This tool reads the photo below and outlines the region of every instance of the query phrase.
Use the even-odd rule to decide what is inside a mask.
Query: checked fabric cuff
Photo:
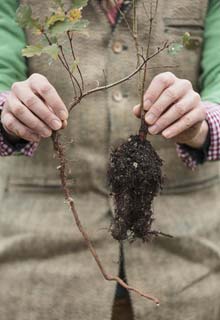
[[[38,143],[34,142],[29,142],[25,140],[21,139],[17,142],[13,143],[8,139],[7,134],[4,129],[1,123],[0,124],[0,156],[20,155],[24,155],[29,157],[33,156],[38,146]],[[0,111],[1,111],[9,93],[10,92],[4,92],[0,93]]]
[[[216,160],[220,160],[220,105],[208,102],[203,102],[206,109],[206,120],[208,124],[209,128],[209,134],[202,148],[198,150],[185,145],[177,144],[177,153],[186,166],[193,170],[196,169],[197,165],[204,163],[207,160],[211,161]]]

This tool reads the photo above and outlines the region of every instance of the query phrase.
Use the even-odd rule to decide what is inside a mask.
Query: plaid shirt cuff
[[[195,170],[198,165],[203,163],[207,160],[211,161],[214,160],[220,160],[220,105],[207,102],[204,103],[206,110],[206,120],[208,124],[209,128],[209,133],[207,138],[202,148],[197,150],[185,145],[177,144],[177,153],[180,158],[189,169]]]
[[[15,143],[13,143],[8,139],[7,134],[4,129],[1,123],[0,124],[0,156],[20,155],[24,155],[29,157],[33,156],[37,148],[39,143],[33,142],[29,142],[27,141],[22,139]],[[0,93],[0,111],[1,111],[9,93],[10,92],[2,92],[4,93]]]

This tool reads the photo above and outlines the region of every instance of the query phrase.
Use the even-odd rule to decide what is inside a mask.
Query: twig
[[[166,41],[162,47],[157,49],[157,51],[147,58],[131,73],[125,77],[113,83],[99,87],[95,88],[83,93],[81,97],[79,97],[72,102],[69,108],[69,112],[85,97],[93,93],[109,89],[122,83],[129,80],[139,72],[148,61],[152,59],[156,56],[161,52],[169,47],[169,45],[167,41]]]
[[[62,185],[62,186],[66,201],[73,215],[76,224],[83,237],[88,248],[96,262],[105,280],[110,281],[114,281],[118,283],[127,290],[132,291],[145,298],[152,301],[158,305],[159,305],[159,301],[156,297],[146,294],[135,288],[126,284],[120,277],[111,275],[106,272],[100,260],[94,247],[89,239],[88,235],[84,229],[79,218],[79,216],[75,206],[73,198],[71,197],[71,193],[70,189],[67,184],[68,168],[64,148],[60,140],[60,133],[56,132],[53,132],[52,139],[53,141],[54,149],[56,152],[59,163],[58,168]]]
[[[67,31],[67,35],[69,40],[72,54],[74,60],[76,61],[76,58],[75,53],[73,47],[72,38],[72,34],[71,36],[69,31]],[[84,90],[84,80],[82,74],[82,73],[79,66],[78,67],[78,63],[76,66],[79,74],[80,76],[82,86],[82,90]]]
[[[77,79],[73,74],[71,71],[68,63],[65,56],[62,45],[60,45],[59,48],[60,48],[63,59],[64,60],[67,67],[66,68],[70,76],[73,78],[77,85],[79,89],[80,95],[81,97],[82,93],[82,89]]]
[[[145,121],[144,99],[145,86],[147,71],[147,63],[145,63],[144,68],[143,78],[142,82],[141,97],[140,110],[141,108],[141,123],[139,131],[140,138],[145,141],[148,130],[148,127]],[[150,3],[150,23],[148,35],[148,41],[146,53],[146,60],[148,59],[149,55],[150,45],[151,41],[152,29],[153,24],[152,5],[152,0]],[[143,2],[144,11],[145,10],[147,16],[146,8]]]
[[[72,76],[69,71],[68,68],[60,55],[58,55],[58,58],[64,67],[67,71],[70,77],[71,82],[74,90],[75,97],[77,97],[77,93],[76,89]]]

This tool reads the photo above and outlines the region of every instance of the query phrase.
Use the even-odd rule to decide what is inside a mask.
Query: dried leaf
[[[75,22],[79,20],[80,18],[81,20],[81,9],[71,9],[68,13],[68,20],[72,22]]]
[[[46,22],[46,25],[48,28],[54,25],[56,22],[60,21],[64,21],[65,19],[65,13],[61,10],[57,10],[57,11],[53,13],[50,17],[47,18],[45,22]]]

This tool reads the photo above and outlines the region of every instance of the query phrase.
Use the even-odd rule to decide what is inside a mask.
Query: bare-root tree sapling
[[[22,4],[17,11],[17,21],[21,27],[31,29],[34,34],[38,35],[40,39],[38,44],[28,46],[22,50],[23,57],[31,57],[46,54],[55,60],[59,60],[69,76],[73,89],[73,99],[68,109],[70,113],[84,98],[96,92],[103,91],[118,85],[130,79],[139,73],[140,83],[139,87],[141,112],[141,123],[138,135],[130,136],[127,141],[112,151],[108,168],[108,178],[110,189],[115,201],[115,216],[111,228],[112,236],[118,240],[141,238],[145,241],[150,240],[153,236],[161,234],[161,232],[151,230],[151,225],[153,221],[153,212],[151,207],[153,199],[161,189],[163,179],[161,171],[162,161],[146,138],[147,134],[147,127],[144,121],[144,111],[143,107],[146,76],[148,62],[164,50],[170,48],[169,44],[165,42],[150,55],[149,53],[152,25],[155,14],[151,5],[150,20],[150,26],[148,34],[148,43],[145,55],[138,41],[137,20],[135,5],[135,0],[133,0],[133,26],[127,25],[137,51],[137,65],[134,71],[113,83],[107,84],[88,90],[75,53],[74,40],[78,33],[84,33],[89,22],[82,18],[82,10],[87,4],[87,0],[74,0],[70,8],[66,8],[61,0],[52,0],[54,4],[50,11],[50,16],[41,19],[33,17],[31,6]],[[73,215],[76,224],[86,244],[97,264],[104,278],[109,281],[115,281],[128,290],[133,291],[147,299],[151,300],[158,305],[159,301],[156,297],[142,292],[138,289],[130,286],[117,276],[112,276],[106,272],[89,237],[81,223],[67,181],[69,169],[65,153],[65,146],[61,141],[61,132],[54,131],[52,135],[53,146],[59,163],[58,167],[60,179],[66,201]],[[67,59],[62,41],[62,37],[66,37],[72,58],[71,62]],[[171,47],[171,51],[178,51],[178,47]]]

